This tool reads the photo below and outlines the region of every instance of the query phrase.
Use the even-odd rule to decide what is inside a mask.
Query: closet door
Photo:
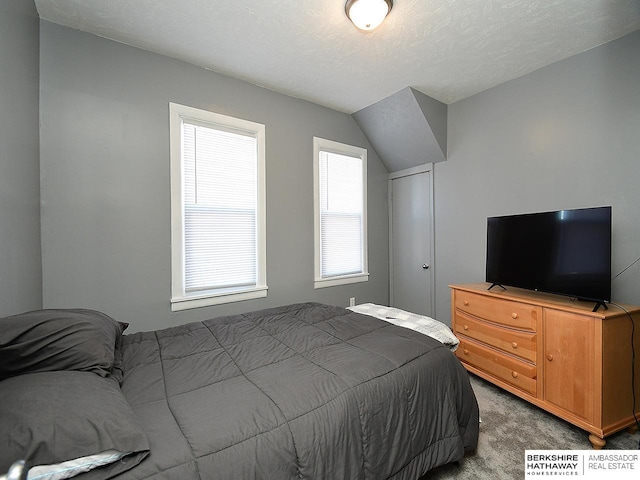
[[[422,172],[390,179],[390,205],[391,280],[391,305],[395,307],[423,315],[432,316],[432,269],[431,265],[432,245],[431,171]]]

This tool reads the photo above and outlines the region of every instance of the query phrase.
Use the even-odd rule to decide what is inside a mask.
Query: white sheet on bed
[[[420,315],[399,309],[370,303],[347,307],[351,311],[374,317],[402,327],[408,328],[429,336],[448,346],[453,352],[457,349],[459,342],[448,326],[430,317]]]
[[[31,467],[28,472],[27,480],[64,480],[89,471],[96,468],[118,461],[128,454],[114,450],[108,450],[104,452],[63,462],[58,464],[46,465],[39,465]]]

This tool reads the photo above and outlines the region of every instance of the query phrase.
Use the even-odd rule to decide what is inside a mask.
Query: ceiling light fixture
[[[347,0],[345,7],[345,11],[347,16],[358,29],[365,31],[371,31],[378,27],[383,21],[391,10],[393,5],[393,0]]]

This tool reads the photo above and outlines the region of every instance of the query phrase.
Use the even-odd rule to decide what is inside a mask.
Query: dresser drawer
[[[508,326],[536,332],[537,327],[537,322],[541,315],[541,307],[528,304],[485,296],[473,293],[458,290],[455,294],[455,308],[474,316]]]
[[[467,336],[529,361],[536,364],[536,341],[537,337],[536,333],[521,331],[503,327],[479,320],[458,310],[455,314],[454,324],[456,333]]]
[[[508,355],[499,352],[492,348],[483,346],[472,341],[461,339],[460,344],[455,353],[460,360],[488,373],[497,378],[536,397],[537,373],[536,366],[516,359]]]

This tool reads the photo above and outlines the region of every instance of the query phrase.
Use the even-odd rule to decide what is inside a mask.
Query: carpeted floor
[[[524,478],[524,458],[525,450],[583,450],[592,449],[586,432],[509,393],[502,390],[474,375],[470,375],[472,385],[478,401],[482,422],[480,428],[479,445],[475,454],[469,455],[460,462],[439,467],[425,475],[422,479],[475,479],[510,480]],[[638,449],[640,438],[640,431],[632,435],[625,430],[608,437],[605,449]]]

